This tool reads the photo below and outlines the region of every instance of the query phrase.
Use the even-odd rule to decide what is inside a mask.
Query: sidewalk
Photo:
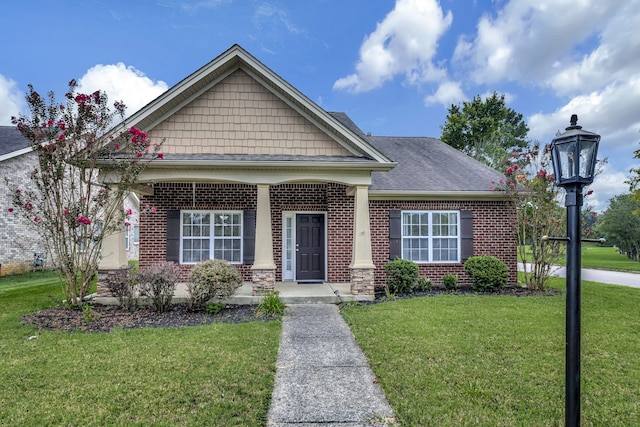
[[[335,304],[301,304],[289,306],[283,321],[275,383],[267,425],[271,427],[334,425],[343,427],[386,426],[393,425],[393,412],[374,376],[363,353],[357,344],[348,326],[339,313]]]

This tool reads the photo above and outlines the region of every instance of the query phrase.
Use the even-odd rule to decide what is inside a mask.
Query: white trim
[[[31,147],[27,147],[22,149],[11,152],[1,155],[0,156],[0,162],[29,153],[29,152],[33,151]]]

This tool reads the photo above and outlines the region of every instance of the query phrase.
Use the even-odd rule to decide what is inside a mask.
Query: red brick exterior
[[[354,198],[346,195],[346,186],[332,183],[322,184],[286,184],[271,186],[270,191],[274,260],[276,267],[276,281],[282,281],[282,211],[311,212],[327,212],[327,253],[328,281],[334,283],[347,283],[351,281],[351,272],[350,268],[354,218]],[[373,261],[375,266],[375,285],[381,287],[384,283],[384,266],[389,260],[389,210],[473,210],[473,225],[474,255],[493,255],[503,260],[510,269],[510,283],[517,283],[516,258],[516,241],[512,225],[515,218],[515,210],[508,201],[452,201],[448,202],[428,201],[421,202],[372,200],[369,204],[370,210]],[[257,191],[255,185],[243,184],[195,184],[195,191],[192,183],[159,183],[154,186],[154,195],[141,198],[140,227],[140,267],[166,259],[166,214],[168,210],[181,209],[242,210],[256,208]],[[462,264],[448,264],[420,264],[420,274],[429,278],[437,285],[442,283],[442,276],[447,273],[455,274],[462,286],[470,284]],[[236,265],[244,281],[252,281],[251,264]],[[191,265],[182,265],[182,280],[187,280]]]

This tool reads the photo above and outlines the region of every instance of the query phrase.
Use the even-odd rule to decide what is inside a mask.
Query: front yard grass
[[[564,381],[565,299],[563,293],[555,296],[501,296],[445,295],[394,301],[381,304],[345,307],[342,312],[366,354],[401,426],[559,426],[564,424]],[[584,282],[582,289],[582,426],[637,426],[640,419],[640,366],[637,359],[640,346],[640,289]],[[551,286],[564,291],[564,279],[554,279]]]
[[[25,275],[0,277],[0,425],[24,426],[43,425],[153,425],[161,426],[194,425],[255,426],[265,424],[273,388],[281,322],[253,322],[241,324],[224,324],[168,329],[117,330],[110,333],[55,332],[39,331],[20,323],[21,316],[53,305],[62,296],[56,274],[49,272],[38,272]]]
[[[581,255],[581,264],[582,268],[591,269],[596,269],[631,272],[640,273],[640,262],[631,260],[625,255],[620,253],[616,247],[604,246],[593,243],[586,243],[581,246],[582,257]],[[558,265],[566,265],[566,255],[563,254],[557,261]],[[531,252],[529,249],[527,255],[529,262],[531,259]]]

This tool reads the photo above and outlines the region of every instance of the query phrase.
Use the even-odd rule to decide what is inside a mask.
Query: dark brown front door
[[[296,214],[296,281],[323,281],[325,277],[325,218],[323,214]]]

